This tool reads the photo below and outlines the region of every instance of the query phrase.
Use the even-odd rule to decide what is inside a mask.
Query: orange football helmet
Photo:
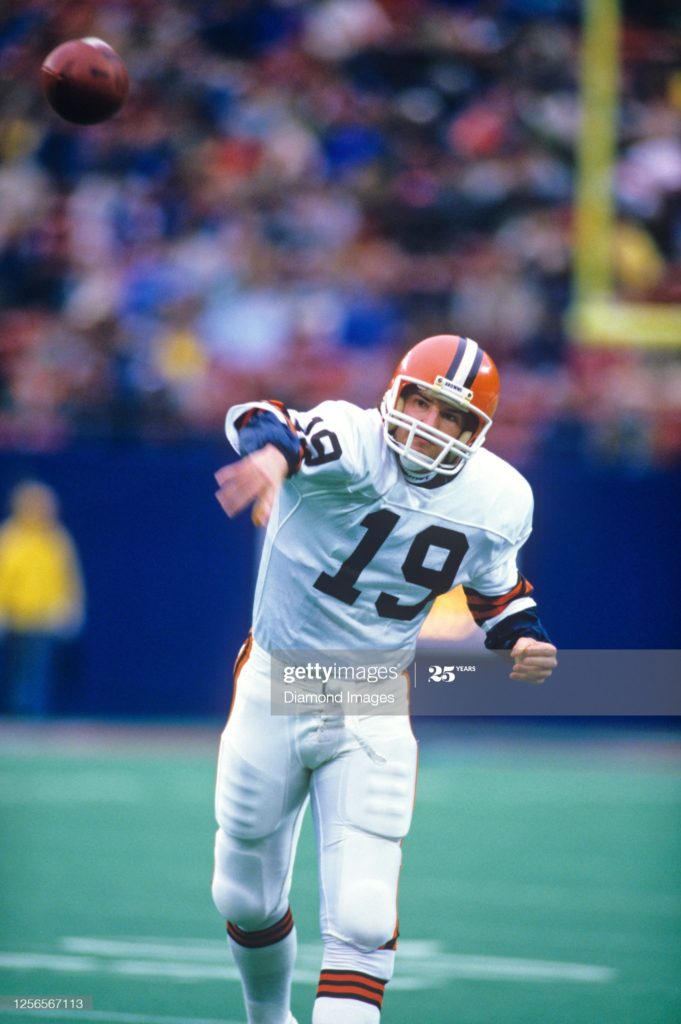
[[[468,460],[483,444],[497,407],[500,387],[497,368],[487,353],[472,339],[451,335],[437,335],[421,341],[408,351],[396,368],[381,405],[386,443],[391,449],[408,458],[409,465],[451,476],[458,471],[462,460]],[[405,389],[414,385],[429,398],[444,402],[470,415],[460,436],[455,438],[404,413]],[[422,438],[440,448],[434,458],[412,448],[415,436]],[[399,442],[394,435],[398,428],[407,429],[407,438]]]

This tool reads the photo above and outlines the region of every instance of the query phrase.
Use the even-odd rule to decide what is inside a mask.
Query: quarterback
[[[288,894],[302,815],[309,800],[317,836],[323,957],[312,1024],[379,1024],[385,986],[392,976],[398,935],[397,892],[402,842],[410,827],[416,775],[416,744],[407,715],[369,714],[346,716],[325,704],[275,716],[270,704],[273,651],[402,651],[405,665],[411,660],[420,628],[435,598],[460,584],[488,647],[508,652],[511,678],[541,684],[556,666],[556,653],[538,617],[530,583],[517,570],[517,554],[531,531],[532,497],[529,485],[512,466],[482,447],[496,410],[500,383],[493,360],[472,339],[440,334],[422,341],[403,356],[379,408],[365,410],[345,401],[325,401],[307,413],[296,412],[273,400],[235,405],[227,414],[226,436],[242,458],[216,472],[218,501],[230,517],[252,504],[255,524],[268,525],[255,593],[252,631],[236,659],[234,702],[221,741],[216,790],[217,833],[212,898],[227,922],[228,937],[241,977],[249,1024],[294,1024],[289,1001],[297,938]]]

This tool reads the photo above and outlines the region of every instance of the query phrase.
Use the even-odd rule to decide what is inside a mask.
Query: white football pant
[[[401,842],[410,827],[416,776],[417,748],[407,715],[371,715],[351,718],[327,713],[325,705],[301,714],[275,715],[271,713],[270,656],[254,643],[239,672],[232,709],[221,740],[215,802],[218,826],[212,891],[215,904],[222,915],[244,931],[260,931],[281,920],[287,912],[293,862],[304,808],[310,799],[318,843],[321,929],[324,939],[337,940],[365,952],[376,950],[394,938],[397,924],[397,890],[401,859]]]

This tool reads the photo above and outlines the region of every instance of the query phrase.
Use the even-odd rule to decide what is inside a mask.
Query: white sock
[[[288,1024],[290,1008],[291,982],[296,953],[296,933],[290,909],[284,917],[267,929],[251,932],[244,931],[230,923],[228,927],[230,947],[240,973],[248,1024]]]
[[[380,1024],[380,1011],[375,1007],[354,999],[345,999],[317,997],[314,1004],[312,1024]]]
[[[392,977],[395,955],[393,949],[381,949],[367,953],[334,939],[325,939],[323,963],[312,1018],[312,1024],[379,1024],[385,983]]]

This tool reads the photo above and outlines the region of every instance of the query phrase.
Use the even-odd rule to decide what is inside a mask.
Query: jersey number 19
[[[435,597],[450,590],[469,545],[465,535],[437,525],[430,525],[414,537],[401,568],[405,581],[428,589],[429,593],[420,601],[413,604],[402,604],[396,596],[382,591],[375,602],[379,617],[408,621],[414,619]],[[361,523],[367,532],[333,577],[323,571],[313,584],[316,589],[349,605],[353,605],[362,592],[354,585],[392,532],[401,517],[395,512],[385,508],[366,515]],[[440,569],[425,566],[425,561],[432,546],[448,552]]]

